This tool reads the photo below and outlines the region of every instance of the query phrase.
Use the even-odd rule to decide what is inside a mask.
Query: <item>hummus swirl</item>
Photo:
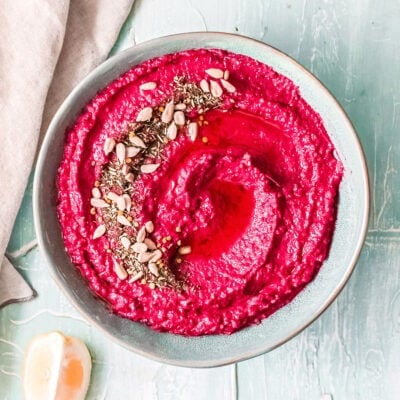
[[[328,254],[336,220],[336,201],[343,170],[319,115],[303,100],[297,87],[288,79],[264,64],[245,56],[219,50],[200,49],[176,53],[153,59],[131,69],[98,94],[87,106],[68,133],[58,177],[58,214],[67,251],[95,294],[107,302],[116,314],[142,322],[157,330],[186,335],[227,334],[260,321],[290,301],[315,277]],[[115,275],[109,239],[104,236],[93,240],[93,232],[96,227],[90,206],[91,190],[108,159],[103,150],[105,138],[121,139],[128,123],[133,122],[143,107],[159,107],[171,94],[171,83],[176,76],[186,76],[191,82],[200,83],[209,67],[229,71],[229,80],[236,90],[226,92],[221,98],[220,107],[203,113],[196,140],[192,140],[184,129],[164,146],[160,166],[153,172],[139,175],[133,186],[132,201],[136,206],[135,218],[140,226],[151,220],[154,225],[154,241],[163,238],[190,246],[191,252],[180,257],[175,246],[164,246],[164,258],[177,278],[186,284],[180,291],[170,287],[152,288],[138,281],[121,280]],[[147,82],[156,82],[157,89],[141,91],[140,86]]]

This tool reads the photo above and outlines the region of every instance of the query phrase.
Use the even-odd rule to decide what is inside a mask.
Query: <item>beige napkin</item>
[[[32,166],[39,138],[45,131],[53,114],[71,89],[91,70],[106,58],[132,6],[133,0],[2,0],[0,10],[0,197],[0,258],[1,262],[0,275],[0,306],[13,301],[24,300],[33,296],[32,290],[23,280],[4,255],[11,232],[24,192]]]

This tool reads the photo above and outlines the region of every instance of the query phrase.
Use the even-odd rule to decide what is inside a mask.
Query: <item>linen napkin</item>
[[[30,0],[2,0],[0,10],[0,197],[0,306],[10,302],[29,299],[34,293],[4,255],[11,232],[26,186],[38,145],[55,111],[74,86],[91,70],[106,58],[119,33],[121,26],[128,15],[134,0]]]

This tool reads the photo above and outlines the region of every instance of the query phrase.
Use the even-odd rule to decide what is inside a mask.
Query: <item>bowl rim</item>
[[[314,322],[331,304],[343,289],[353,272],[361,251],[367,234],[370,209],[370,188],[367,165],[364,152],[354,127],[340,103],[319,79],[292,57],[275,47],[256,39],[233,33],[210,31],[204,32],[196,31],[163,36],[155,38],[130,47],[110,57],[94,69],[83,79],[78,83],[64,100],[54,115],[48,128],[40,149],[35,168],[33,184],[33,213],[35,229],[39,247],[51,271],[51,276],[66,297],[73,305],[87,320],[115,343],[139,355],[155,361],[176,366],[196,368],[215,367],[227,365],[249,359],[266,353],[280,346],[294,337]],[[39,199],[41,177],[46,167],[45,162],[46,155],[50,148],[49,144],[53,136],[57,133],[56,128],[65,110],[69,108],[72,100],[81,90],[85,85],[110,66],[115,65],[125,58],[127,54],[144,51],[148,46],[162,44],[166,41],[177,39],[194,39],[200,36],[209,40],[240,40],[241,42],[265,47],[271,52],[298,68],[305,75],[316,83],[320,91],[324,92],[334,103],[353,140],[356,150],[360,156],[361,172],[364,183],[363,198],[365,208],[363,212],[360,233],[349,264],[339,283],[311,318],[273,345],[269,345],[246,352],[239,356],[231,357],[227,356],[217,361],[203,361],[192,359],[168,359],[132,346],[114,335],[105,328],[87,311],[80,306],[69,288],[65,286],[57,272],[57,268],[54,264],[51,253],[46,244],[44,230],[42,226]],[[193,49],[202,47],[191,46]],[[126,71],[133,66],[128,66]]]

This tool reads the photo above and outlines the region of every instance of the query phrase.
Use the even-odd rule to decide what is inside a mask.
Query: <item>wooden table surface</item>
[[[114,53],[141,41],[172,33],[203,30],[235,32],[261,40],[286,52],[314,73],[331,91],[343,106],[354,124],[364,148],[370,173],[372,204],[369,230],[365,245],[354,274],[340,296],[316,322],[288,343],[267,354],[239,364],[215,369],[187,369],[163,365],[137,356],[118,346],[86,322],[69,303],[49,276],[49,269],[36,245],[31,206],[31,185],[27,190],[8,249],[8,254],[18,269],[37,291],[37,297],[33,301],[7,306],[0,310],[0,399],[22,399],[20,371],[24,348],[33,335],[54,329],[78,336],[88,343],[94,362],[92,382],[87,399],[228,400],[234,399],[303,400],[318,400],[327,398],[337,400],[400,400],[400,93],[400,0],[287,0],[283,1],[263,0],[137,0],[113,51]]]

